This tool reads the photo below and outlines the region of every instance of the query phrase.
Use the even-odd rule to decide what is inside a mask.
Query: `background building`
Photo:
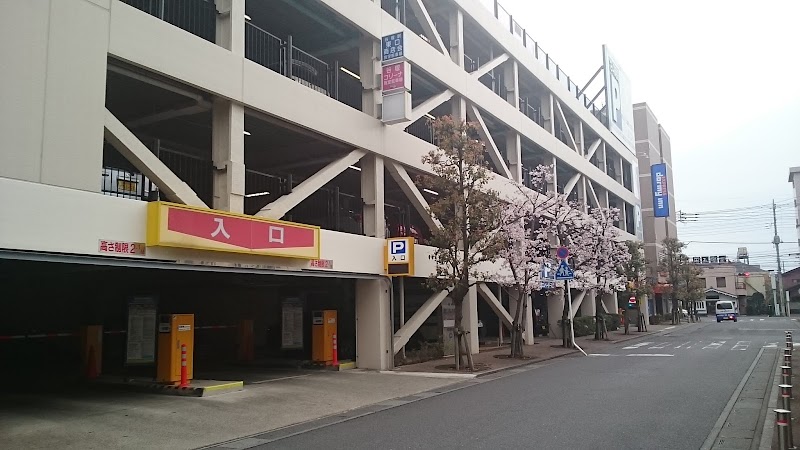
[[[638,177],[642,202],[643,239],[645,246],[645,255],[647,262],[647,275],[654,283],[654,298],[650,302],[650,314],[664,314],[672,311],[665,292],[666,275],[658,272],[659,259],[663,240],[668,237],[677,238],[676,211],[673,180],[671,143],[668,135],[646,102],[633,105],[636,155],[639,165]],[[656,205],[654,205],[653,172],[650,168],[658,164],[664,164],[666,171],[666,209],[661,207],[659,213],[664,213],[667,217],[656,217]]]
[[[736,304],[740,314],[746,314],[748,302],[756,293],[763,295],[766,305],[770,305],[773,298],[773,292],[770,273],[759,266],[737,262],[733,262],[723,256],[725,262],[717,262],[720,256],[713,257],[692,257],[693,263],[702,270],[702,277],[706,286],[704,299],[697,302],[697,308],[700,314],[706,313],[710,315],[715,314],[715,303],[719,300],[731,300]],[[716,262],[710,262],[712,258]]]

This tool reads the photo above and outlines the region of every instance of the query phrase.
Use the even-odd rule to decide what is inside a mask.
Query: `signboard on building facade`
[[[282,304],[281,349],[303,349],[303,304],[301,300],[297,298],[288,298],[283,300]]]
[[[603,51],[606,103],[608,114],[608,128],[631,152],[635,152],[635,144],[632,95],[630,81],[618,62],[610,53],[609,49],[604,44]]]
[[[411,87],[411,66],[406,60],[406,50],[403,31],[381,37],[382,67],[382,92],[381,117],[382,122],[390,125],[410,121],[412,108]]]
[[[163,202],[152,202],[148,204],[147,246],[173,247],[305,259],[319,259],[320,251],[320,231],[319,227],[251,216]]]
[[[385,250],[385,273],[389,276],[414,276],[414,251],[415,247],[414,238],[408,237],[403,238],[391,238],[387,239],[387,244]]]
[[[409,63],[405,61],[401,61],[391,64],[387,64],[382,67],[382,91],[386,93],[402,89],[411,91],[411,72]]]
[[[404,33],[402,31],[388,35],[382,37],[381,44],[381,50],[382,54],[381,58],[382,62],[386,62],[405,57]]]
[[[670,213],[669,205],[667,179],[667,172],[666,165],[665,163],[651,165],[651,176],[653,196],[654,217],[669,217]]]
[[[129,300],[128,305],[128,322],[126,336],[126,364],[150,364],[155,362],[156,341],[157,313],[156,300],[152,297],[136,297]]]

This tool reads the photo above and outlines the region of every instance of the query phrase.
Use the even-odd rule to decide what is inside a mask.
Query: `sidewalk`
[[[534,345],[526,345],[522,348],[525,359],[509,359],[510,348],[507,344],[500,347],[492,346],[481,346],[479,354],[473,355],[476,376],[481,376],[499,371],[574,354],[582,354],[576,349],[566,349],[560,346],[563,341],[559,338],[545,337],[539,337],[534,339]],[[648,325],[648,332],[637,332],[635,327],[631,328],[629,335],[625,335],[623,330],[609,332],[609,341],[594,341],[594,336],[576,337],[576,343],[588,353],[597,352],[614,344],[666,332],[690,325],[684,322],[679,325]],[[453,367],[454,356],[449,356],[444,358],[400,366],[394,370],[399,373],[418,373],[455,374]]]

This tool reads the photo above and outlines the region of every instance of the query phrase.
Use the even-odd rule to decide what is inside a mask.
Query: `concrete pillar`
[[[557,157],[553,156],[552,159],[552,181],[548,185],[548,189],[547,187],[548,192],[554,192],[552,193],[558,192],[558,188],[557,165],[558,161]]]
[[[216,8],[218,12],[217,16],[216,33],[216,44],[229,50],[233,53],[240,56],[244,56],[245,16],[245,0],[215,0]]]
[[[381,50],[379,41],[368,37],[364,37],[360,39],[359,48],[359,75],[361,79],[362,87],[362,111],[367,114],[373,117],[379,117],[379,106],[382,102],[382,97],[380,80],[381,68]]]
[[[552,294],[547,296],[547,306],[548,310],[547,313],[549,329],[551,330],[551,335],[557,338],[561,338],[561,329],[558,323],[562,318],[564,303],[564,294]]]
[[[452,110],[451,114],[453,118],[459,120],[466,121],[467,116],[467,112],[466,101],[463,97],[459,96],[454,96],[451,100]]]
[[[518,182],[522,182],[522,167],[521,144],[520,134],[510,130],[506,134],[506,157],[509,162],[509,169],[514,180]]]
[[[449,20],[449,27],[450,31],[449,36],[449,41],[450,55],[453,62],[463,69],[464,67],[464,58],[463,31],[464,26],[463,13],[461,10],[456,8],[456,10],[450,13]]]
[[[525,316],[523,319],[523,325],[525,329],[523,333],[523,342],[527,345],[533,345],[534,340],[533,319],[533,312],[531,298],[528,294],[524,300],[527,304],[527,310]],[[518,291],[515,289],[509,289],[509,312],[513,320],[516,315],[517,308],[521,307],[522,303],[520,300]]]
[[[356,281],[356,297],[355,301],[356,323],[356,366],[363,369],[386,370],[392,367],[392,353],[391,348],[392,340],[390,324],[390,306],[389,283],[383,279],[365,279]]]
[[[580,306],[580,309],[582,316],[594,316],[596,311],[595,300],[596,290],[589,290],[584,297]],[[574,301],[574,295],[573,298]]]
[[[603,294],[603,303],[610,314],[615,314],[619,311],[618,300],[618,295],[617,291],[612,293],[607,293]]]
[[[213,180],[213,209],[242,213],[244,209],[245,181],[244,146],[244,109],[242,105],[220,98],[216,98],[213,103],[212,120],[212,159],[214,167]]]
[[[477,286],[471,286],[462,303],[462,323],[464,330],[469,332],[468,336],[471,353],[475,354],[479,353],[478,307],[477,304],[478,299]]]
[[[541,113],[544,120],[544,129],[548,131],[551,134],[555,135],[555,117],[554,110],[555,106],[554,102],[554,98],[552,94],[548,94],[542,101],[541,109]]]
[[[364,231],[366,236],[381,238],[386,238],[385,233],[386,225],[384,215],[384,162],[383,158],[372,154],[364,156],[361,160],[361,194],[364,204],[363,221]]]

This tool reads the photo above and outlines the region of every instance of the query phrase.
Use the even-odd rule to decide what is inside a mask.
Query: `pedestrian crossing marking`
[[[713,342],[710,344],[702,348],[705,349],[717,349],[723,345],[727,341],[716,341],[718,342]]]
[[[640,343],[625,347],[622,349],[635,349],[648,345],[653,344],[653,342],[644,342]]]
[[[730,349],[733,350],[739,350],[744,351],[748,349],[751,342],[752,341],[739,341]]]
[[[675,347],[675,349],[678,349],[684,346],[685,345],[690,344],[690,342],[686,342],[684,343],[683,343]],[[687,348],[689,348],[688,346]]]
[[[662,349],[668,346],[670,344],[668,343],[664,343],[662,344],[655,345],[653,346],[648,348],[651,349]]]

